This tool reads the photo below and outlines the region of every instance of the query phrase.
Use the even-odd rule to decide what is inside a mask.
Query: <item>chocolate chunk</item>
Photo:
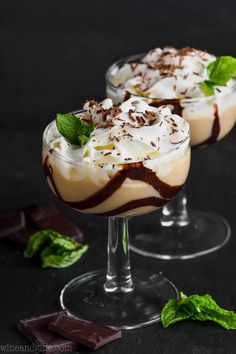
[[[30,217],[32,212],[37,208],[37,205],[33,204],[29,204],[27,205],[22,209],[25,214],[27,220],[29,220]]]
[[[98,325],[83,321],[79,319],[69,316],[65,314],[62,314],[55,319],[53,319],[49,324],[48,329],[69,339],[93,349],[97,349],[102,346],[116,339],[121,338],[121,331],[117,331],[105,326]]]
[[[69,220],[62,214],[52,205],[46,206],[39,206],[33,210],[30,216],[31,220],[35,226],[39,229],[51,229],[65,235],[70,236],[75,239],[79,242],[83,242],[83,235],[81,231],[76,226],[76,225]]]
[[[17,214],[22,213],[25,221],[25,225],[20,228],[15,228],[5,236],[11,235],[8,237],[12,240],[25,246],[27,243],[30,236],[37,231],[41,229],[52,229],[60,233],[71,237],[79,242],[83,242],[83,234],[81,230],[72,222],[57,210],[55,206],[51,205],[43,206],[32,205],[28,205],[20,211],[12,212]],[[0,216],[0,238],[1,236],[1,224],[5,225],[5,215],[9,213],[5,213]]]
[[[52,216],[58,213],[59,213],[55,206],[53,205],[39,206],[39,205],[30,210],[30,217],[33,222],[37,222],[38,221],[43,220],[46,218],[50,218],[50,216]]]
[[[9,239],[23,245],[24,246],[26,246],[31,235],[37,231],[39,230],[31,223],[30,216],[32,212],[37,206],[33,204],[32,204],[25,206],[22,210],[22,211],[24,214],[26,223],[24,228],[15,232],[9,236]]]
[[[13,211],[9,212],[6,212],[2,214],[0,214],[0,238],[8,236],[13,233],[23,229],[25,225],[25,216],[23,212],[21,211]]]
[[[35,318],[20,320],[17,326],[18,330],[23,333],[23,334],[32,344],[36,345],[38,350],[45,354],[51,353],[55,354],[65,352],[69,352],[73,351],[77,349],[77,345],[75,342],[71,341],[49,331],[47,328],[50,321],[55,320],[59,316],[65,312],[59,312],[51,314],[43,315]]]
[[[20,230],[9,236],[9,239],[22,245],[22,246],[26,246],[31,235],[32,235],[39,230],[32,226],[27,224],[22,230]]]

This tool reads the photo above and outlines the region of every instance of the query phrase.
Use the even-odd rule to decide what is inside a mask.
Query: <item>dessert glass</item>
[[[187,199],[185,190],[183,189],[175,199],[163,207],[162,211],[162,215],[159,222],[155,213],[150,214],[141,220],[130,221],[131,229],[131,242],[130,249],[137,253],[146,256],[163,259],[183,259],[194,258],[214,251],[224,246],[230,237],[231,231],[230,226],[226,220],[220,215],[210,212],[189,209],[187,206]],[[146,102],[157,107],[160,105],[168,105],[172,111],[187,120],[190,126],[191,144],[192,148],[198,148],[207,146],[220,140],[233,128],[236,120],[236,79],[235,84],[231,87],[230,92],[197,98],[173,99],[161,99],[145,97]],[[126,63],[138,62],[145,54],[139,54],[122,59],[113,64],[108,70],[106,74],[106,95],[112,99],[115,104],[122,102],[130,96],[134,96],[141,97],[116,86],[112,82],[112,74],[117,67],[121,67]]]
[[[105,164],[101,166],[67,158],[50,147],[51,142],[55,139],[55,120],[44,130],[43,141],[43,167],[49,185],[55,195],[77,211],[110,217],[108,223],[107,271],[99,270],[80,275],[68,283],[61,292],[60,300],[62,308],[66,310],[68,314],[90,321],[110,326],[114,328],[129,329],[140,327],[159,321],[162,308],[168,299],[178,297],[178,293],[174,285],[168,280],[158,274],[151,274],[143,270],[130,270],[128,223],[128,216],[141,215],[150,211],[158,209],[172,199],[181,188],[186,180],[190,164],[190,158],[189,137],[178,146],[167,153],[148,161],[148,167],[141,162],[118,165]]]

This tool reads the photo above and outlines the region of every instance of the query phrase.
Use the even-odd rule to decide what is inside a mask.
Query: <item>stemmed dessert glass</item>
[[[189,209],[187,206],[186,190],[182,189],[175,199],[163,207],[161,218],[158,220],[156,213],[150,214],[139,220],[130,220],[131,238],[131,250],[141,255],[146,256],[163,259],[185,259],[194,258],[214,251],[224,246],[230,237],[231,231],[230,226],[224,218],[216,213]],[[220,93],[210,96],[205,96],[200,98],[170,99],[161,99],[144,97],[148,104],[156,106],[167,105],[171,108],[172,112],[178,114],[187,120],[190,125],[191,144],[193,148],[198,148],[207,146],[216,142],[223,138],[234,126],[236,118],[236,79],[234,84],[226,94]],[[109,68],[106,74],[106,96],[111,98],[115,104],[119,103],[128,98],[131,94],[123,89],[114,85],[112,81],[112,76],[115,69],[121,67],[125,64],[139,61],[145,54],[138,54],[118,61]],[[132,94],[132,96],[142,97],[140,95]]]
[[[117,165],[106,164],[98,165],[70,159],[52,148],[52,143],[59,135],[56,129],[56,124],[54,120],[45,130],[43,137],[43,167],[48,183],[54,194],[74,209],[79,211],[108,217],[107,271],[99,270],[80,275],[68,283],[61,292],[60,300],[62,308],[69,314],[86,320],[120,329],[130,329],[144,326],[156,322],[160,319],[160,312],[168,299],[179,297],[176,288],[170,281],[158,274],[151,274],[142,269],[130,269],[128,217],[142,214],[157,209],[168,202],[181,188],[184,183],[188,173],[190,162],[189,136],[182,142],[178,149],[174,148],[170,151],[149,161],[148,169],[142,162]],[[156,166],[168,166],[167,172],[163,172],[161,180],[156,171]]]

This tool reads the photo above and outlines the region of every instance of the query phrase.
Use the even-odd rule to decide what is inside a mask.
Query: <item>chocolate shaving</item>
[[[111,154],[111,152],[107,152],[106,154],[105,152],[103,156],[107,156]]]
[[[170,134],[171,135],[175,133],[179,131],[178,130],[173,128],[173,126]]]
[[[171,142],[171,144],[179,144],[183,142],[183,138],[182,140],[175,142]]]
[[[187,91],[187,89],[183,90],[185,91],[180,92],[180,94],[185,95],[186,95]]]

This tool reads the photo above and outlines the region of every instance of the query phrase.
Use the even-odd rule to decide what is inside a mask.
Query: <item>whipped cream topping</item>
[[[145,96],[153,98],[166,99],[171,99],[196,98],[205,96],[199,85],[203,81],[208,79],[207,68],[208,64],[216,59],[215,56],[204,51],[193,48],[185,47],[187,48],[177,49],[173,47],[164,47],[163,49],[157,48],[151,50],[142,58],[138,62],[126,63],[120,68],[116,65],[111,72],[111,80],[112,84],[121,89],[137,95]],[[216,93],[229,93],[234,81],[230,80],[226,86],[216,86]]]
[[[91,123],[95,126],[88,142],[82,148],[70,144],[63,138],[57,130],[55,124],[54,129],[51,133],[51,140],[50,147],[66,158],[77,162],[81,161],[98,165],[109,164],[120,164],[151,160],[181,146],[185,140],[188,145],[189,137],[189,125],[184,119],[177,115],[173,114],[167,106],[163,106],[156,108],[149,105],[141,98],[132,97],[118,106],[114,106],[112,100],[109,98],[100,103],[93,101],[88,101],[84,106],[84,112],[78,115],[80,119]]]

